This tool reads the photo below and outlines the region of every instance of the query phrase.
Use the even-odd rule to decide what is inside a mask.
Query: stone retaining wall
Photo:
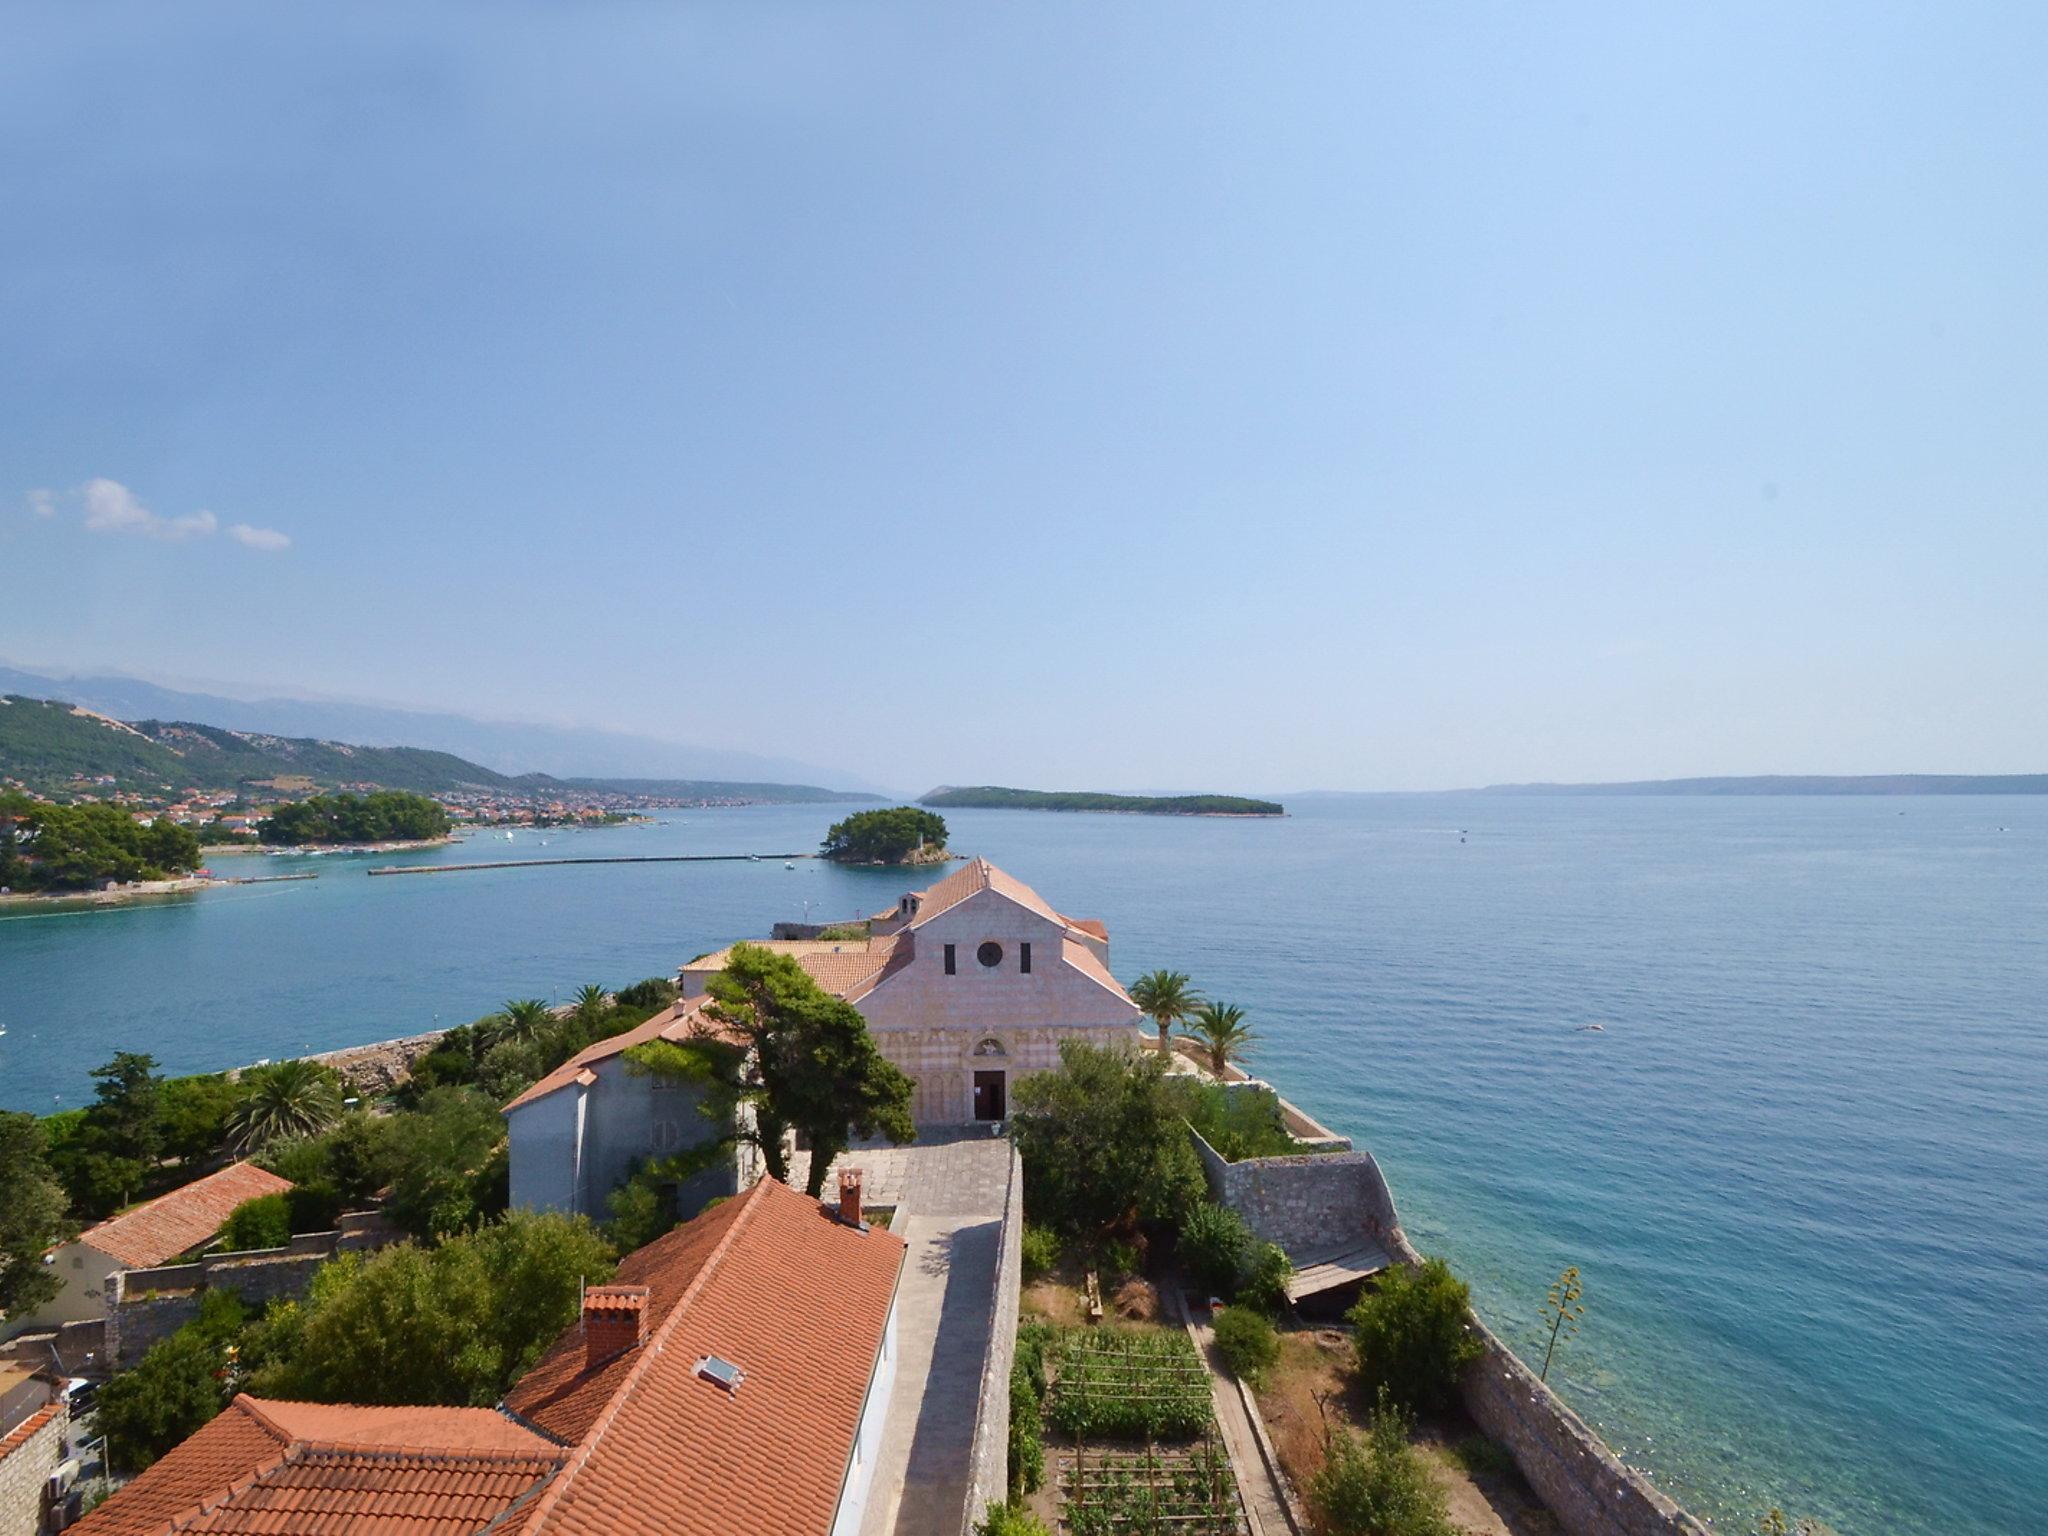
[[[377,1212],[345,1213],[335,1231],[297,1235],[280,1248],[208,1255],[192,1262],[115,1273],[110,1279],[104,1346],[111,1369],[132,1365],[148,1348],[197,1318],[207,1289],[230,1290],[254,1311],[261,1311],[273,1300],[303,1297],[316,1270],[339,1251],[370,1251],[402,1236]]]
[[[1570,1536],[1709,1536],[1705,1526],[1656,1489],[1643,1475],[1624,1466],[1597,1435],[1475,1316],[1470,1322],[1486,1349],[1460,1386],[1465,1408],[1481,1429],[1511,1454],[1525,1479]],[[1398,1261],[1418,1266],[1423,1260],[1402,1231],[1387,1182],[1370,1152],[1336,1153],[1227,1162],[1196,1134],[1195,1141],[1214,1198],[1241,1215],[1256,1234],[1289,1250],[1326,1248],[1357,1232],[1370,1234]]]
[[[989,1506],[1007,1498],[1010,1384],[1021,1300],[1021,1242],[1023,1230],[1023,1177],[1021,1159],[1013,1144],[1001,1231],[987,1354],[984,1363],[970,1455],[968,1489],[961,1527],[964,1536],[969,1536],[986,1515]]]
[[[394,1091],[408,1080],[414,1063],[434,1049],[447,1031],[431,1032],[313,1055],[306,1059],[329,1066],[353,1084],[367,1098],[380,1098]]]

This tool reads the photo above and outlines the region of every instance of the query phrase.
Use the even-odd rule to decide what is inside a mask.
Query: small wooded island
[[[946,850],[947,828],[943,817],[912,805],[858,812],[831,826],[821,846],[822,858],[840,863],[902,865],[943,863],[952,857]]]
[[[1285,815],[1284,806],[1277,802],[1230,795],[1137,796],[1096,792],[1050,792],[991,786],[937,788],[921,798],[920,805],[950,808],[985,808],[1111,812],[1158,815],[1245,817],[1275,817]]]

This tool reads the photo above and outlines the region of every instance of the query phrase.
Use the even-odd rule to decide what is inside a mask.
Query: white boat
[[[786,870],[794,871],[796,867],[793,861],[786,861],[784,866]]]

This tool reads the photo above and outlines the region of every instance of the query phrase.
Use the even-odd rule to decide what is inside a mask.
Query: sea
[[[1998,797],[1712,798],[1444,795],[1302,798],[1278,821],[976,811],[950,813],[953,847],[993,858],[1069,914],[1106,920],[1117,974],[1184,968],[1207,996],[1242,1005],[1259,1033],[1251,1067],[1379,1157],[1416,1245],[1450,1261],[1497,1332],[1531,1354],[1546,1288],[1568,1264],[1582,1272],[1586,1318],[1552,1365],[1552,1381],[1625,1458],[1721,1530],[1746,1531],[1773,1504],[1852,1536],[2006,1536],[2048,1527],[2048,800]],[[193,1072],[393,1037],[474,1019],[506,1000],[652,976],[780,919],[836,920],[879,909],[920,878],[800,860],[844,806],[665,811],[653,825],[493,836],[406,855],[220,858],[220,873],[317,873],[315,881],[238,886],[113,910],[0,911],[0,1107],[46,1112],[86,1101],[89,1069],[120,1048],[152,1052],[167,1072]],[[765,854],[758,862],[577,865],[371,879],[371,866],[681,853]]]

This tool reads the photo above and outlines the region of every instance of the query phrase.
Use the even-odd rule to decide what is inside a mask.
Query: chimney
[[[595,1366],[643,1343],[646,1335],[646,1309],[651,1289],[643,1285],[607,1285],[587,1288],[584,1293],[582,1320],[587,1366]]]
[[[839,1217],[842,1222],[857,1228],[864,1228],[862,1205],[863,1174],[861,1168],[843,1168],[839,1174]]]

